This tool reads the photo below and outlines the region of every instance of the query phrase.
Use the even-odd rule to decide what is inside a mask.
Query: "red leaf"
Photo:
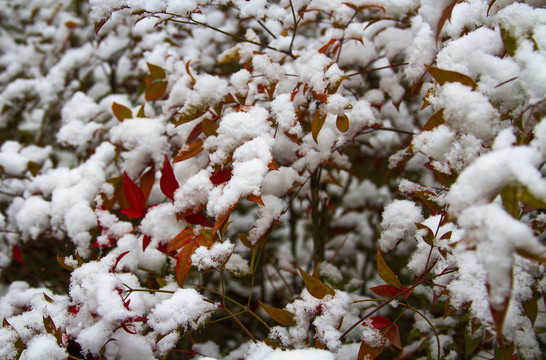
[[[126,251],[124,252],[119,255],[118,256],[111,270],[111,272],[114,272],[116,267],[117,267],[118,264],[121,259],[131,251]]]
[[[176,179],[171,165],[166,154],[163,167],[162,174],[160,181],[160,187],[163,193],[170,199],[174,201],[174,195],[175,191],[180,187]]]
[[[81,308],[77,305],[73,305],[68,308],[68,312],[74,316],[77,315],[80,309]]]
[[[373,327],[379,330],[386,328],[388,326],[393,324],[391,320],[383,316],[375,316],[370,319],[372,322]]]
[[[188,223],[208,227],[213,227],[214,224],[204,215],[202,213],[198,212],[198,213],[188,215],[188,216],[184,217],[184,218]]]
[[[235,204],[224,214],[218,217],[215,222],[213,228],[213,234],[212,236],[216,235],[217,232],[224,223],[226,222],[230,215],[232,211],[236,208],[236,204]]]
[[[145,197],[143,192],[141,188],[134,183],[129,177],[124,170],[124,190],[125,198],[130,207],[129,209],[123,209],[122,212],[128,216],[135,218],[138,218],[143,216],[145,212]]]
[[[398,326],[396,324],[392,323],[392,324],[388,329],[386,335],[392,345],[396,347],[400,350],[402,351],[404,350],[400,339],[400,335]]]
[[[122,323],[121,326],[127,333],[135,335],[137,332],[135,330],[131,330],[128,328],[128,324],[124,323]]]
[[[12,256],[17,262],[22,263],[23,263],[19,246],[17,244],[12,247]]]
[[[222,170],[211,175],[210,177],[210,181],[216,186],[217,186],[230,180],[232,175],[232,171],[231,167],[226,169]]]
[[[151,238],[147,235],[145,235],[143,239],[143,243],[142,247],[143,251],[144,252],[151,242]]]
[[[202,133],[203,133],[203,122],[200,122],[195,126],[188,137],[186,141],[186,144],[189,144],[196,140],[198,136]]]
[[[393,286],[389,285],[381,285],[374,287],[370,288],[370,292],[371,291],[377,295],[382,296],[380,297],[391,298],[396,297],[401,291],[401,290]]]

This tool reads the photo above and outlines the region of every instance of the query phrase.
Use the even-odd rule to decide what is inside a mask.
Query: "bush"
[[[544,231],[546,227],[546,97],[546,11],[540,1],[428,0],[325,1],[317,0],[88,1],[18,0],[0,2],[0,120],[2,143],[0,150],[0,263],[2,267],[0,356],[7,359],[189,358],[196,359],[335,359],[481,359],[540,359],[545,351],[546,254]]]

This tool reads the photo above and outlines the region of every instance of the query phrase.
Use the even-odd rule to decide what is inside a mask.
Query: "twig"
[[[347,75],[347,77],[350,77],[375,71],[402,66],[408,65],[408,63],[396,63],[398,64],[394,64],[377,68],[363,70],[358,72]]]

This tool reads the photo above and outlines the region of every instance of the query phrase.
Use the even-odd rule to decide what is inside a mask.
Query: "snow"
[[[416,203],[406,200],[396,200],[385,207],[382,216],[382,220],[381,224],[382,232],[379,242],[379,246],[383,252],[388,252],[394,249],[400,241],[409,237],[417,230],[415,223],[421,223],[424,219],[421,209],[414,204]]]
[[[223,241],[225,242],[215,243],[210,249],[205,246],[199,246],[191,256],[192,265],[197,267],[200,270],[218,269],[228,262],[228,260],[232,255],[235,245],[228,240]]]
[[[280,349],[273,349],[261,342],[251,345],[248,351],[245,355],[245,359],[250,360],[290,360],[296,358],[300,360],[334,360],[335,358],[331,352],[325,350],[313,349],[301,349],[284,351]]]
[[[210,315],[207,313],[217,308],[215,304],[205,301],[205,298],[193,289],[178,289],[171,297],[156,304],[153,308],[148,316],[148,324],[158,333],[164,335],[176,330],[181,327],[184,329],[196,329],[203,324]],[[178,309],[174,313],[173,309]]]
[[[349,291],[381,282],[367,253],[395,251],[397,275],[406,280],[425,275],[435,281],[418,285],[413,293],[421,299],[415,318],[403,318],[421,339],[405,345],[404,356],[421,350],[418,356],[436,358],[433,331],[421,313],[435,325],[442,346],[440,358],[459,359],[460,340],[451,335],[465,321],[481,324],[476,336],[497,332],[490,309],[507,310],[502,335],[522,359],[540,357],[545,337],[536,331],[546,325],[542,307],[533,325],[527,315],[529,305],[545,287],[544,266],[534,258],[545,258],[543,226],[546,222],[540,203],[545,197],[546,121],[543,117],[546,88],[546,10],[540,0],[510,1],[465,0],[454,5],[450,18],[438,29],[439,19],[453,0],[282,0],[277,2],[233,0],[92,0],[74,5],[53,0],[17,0],[0,5],[0,125],[3,134],[0,149],[0,260],[4,282],[0,287],[0,316],[10,323],[0,329],[0,358],[16,358],[19,338],[26,347],[20,358],[67,358],[67,339],[79,343],[85,355],[110,359],[163,359],[184,346],[180,339],[197,329],[202,342],[192,346],[199,359],[357,359],[361,342],[380,347],[387,341],[368,321],[341,338],[342,333],[382,303]],[[270,327],[268,338],[282,343],[282,349],[251,341],[238,326],[222,341],[210,338],[225,315],[219,304],[221,291],[228,290],[225,307],[235,313],[241,311],[230,297],[253,309],[257,300],[293,313],[296,325]],[[181,216],[197,209],[212,222],[232,209],[225,233],[193,252],[191,260],[200,282],[180,288],[176,280],[176,257],[165,253],[165,247],[182,229],[207,230],[207,226],[189,224]],[[296,266],[314,269],[310,176],[321,173],[319,210],[328,241],[319,274],[336,292],[321,299],[314,298],[300,281]],[[137,185],[148,168],[155,172],[145,215],[135,220],[121,213],[126,196],[116,182],[125,170]],[[162,194],[160,183],[164,158],[172,159],[185,146],[191,131],[205,148],[194,157],[172,164],[179,187],[172,201]],[[167,90],[163,98],[147,102],[144,94],[149,62],[166,69]],[[476,86],[466,86],[456,80],[436,81],[424,65],[457,72],[474,79]],[[426,311],[437,295],[457,309],[456,316],[438,317]],[[129,108],[134,117],[144,103],[145,116],[120,121],[111,113],[114,101]],[[414,193],[430,190],[443,210],[431,213]],[[311,132],[315,111],[323,111],[327,116],[316,141]],[[400,300],[382,308],[380,313],[394,320],[404,303]],[[176,127],[180,115],[198,108],[205,115]],[[431,114],[443,111],[442,124],[422,131]],[[43,326],[48,316],[63,335],[61,343]],[[491,356],[494,343],[485,341],[472,356]],[[432,246],[425,241],[426,230],[418,230],[415,223],[426,224],[435,234]],[[272,281],[248,278],[262,264]],[[39,261],[52,268],[45,273],[35,272],[37,249],[43,249]],[[342,133],[336,126],[337,116],[347,116],[350,128]],[[215,133],[199,130],[204,118],[218,125]],[[73,270],[55,270],[56,254]],[[252,250],[234,240],[246,233]],[[219,183],[214,176],[227,168],[232,172]],[[24,264],[15,264],[16,249],[21,251]],[[268,330],[248,327],[254,337]],[[246,326],[250,314],[236,316]],[[66,280],[54,277],[56,271],[65,271]],[[193,18],[211,27],[188,24]],[[246,199],[250,195],[263,201],[263,205]],[[325,349],[310,348],[312,342],[323,344]],[[516,207],[509,210],[512,189]],[[255,315],[271,321],[261,309]],[[272,96],[261,90],[275,86]],[[104,25],[97,35],[93,25]],[[429,108],[420,110],[425,98]]]

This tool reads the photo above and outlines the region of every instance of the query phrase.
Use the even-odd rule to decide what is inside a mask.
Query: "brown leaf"
[[[443,11],[439,20],[437,24],[436,41],[436,45],[437,45],[441,31],[446,21],[446,20],[450,20],[452,12],[455,6],[459,1],[460,0],[453,0]]]
[[[131,109],[125,106],[115,102],[113,102],[111,107],[114,114],[117,119],[121,122],[122,122],[126,119],[130,119],[133,117]]]
[[[311,128],[312,136],[316,143],[318,143],[317,139],[321,129],[326,119],[327,113],[323,112],[320,108],[315,111],[314,117],[312,121]]]
[[[145,99],[148,101],[152,101],[156,100],[160,98],[164,95],[167,88],[167,81],[159,81],[152,83],[147,89],[145,93]]]
[[[372,347],[369,345],[364,341],[362,341],[357,358],[357,360],[372,360],[376,358],[381,353],[386,342],[386,338],[383,338],[383,341],[380,347]]]
[[[321,281],[317,278],[309,274],[304,271],[299,267],[298,268],[303,279],[307,290],[314,297],[320,299],[324,298],[324,296],[329,295],[335,295],[335,291],[330,287]]]
[[[349,120],[346,114],[344,114],[342,115],[337,117],[336,124],[338,130],[344,133],[345,132],[349,129]]]
[[[271,307],[259,301],[260,304],[266,313],[274,320],[280,324],[285,326],[289,326],[296,325],[296,322],[294,318],[294,314],[285,309],[282,309]]]
[[[377,250],[377,269],[380,276],[384,281],[393,286],[399,289],[401,288],[401,284],[398,278],[390,268],[385,261],[383,257],[379,248]]]
[[[153,80],[160,80],[165,78],[166,76],[165,70],[161,67],[147,62],[148,63],[146,63],[149,70],[151,76]]]
[[[470,87],[474,90],[478,85],[472,78],[467,75],[457,72],[443,69],[427,65],[425,65],[428,71],[437,82],[441,85],[445,84],[447,82],[457,82]]]

